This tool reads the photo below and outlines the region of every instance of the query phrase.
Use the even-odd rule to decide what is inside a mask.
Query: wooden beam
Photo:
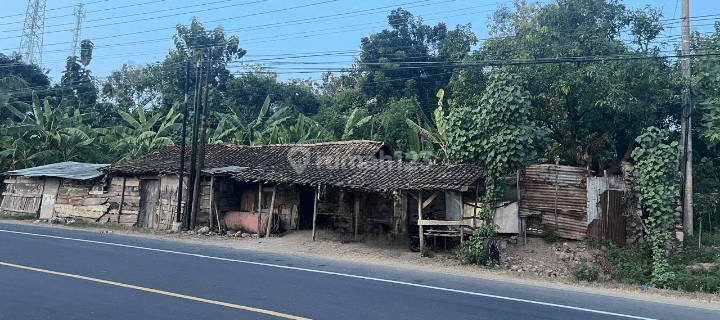
[[[408,194],[414,199],[419,201],[418,198],[418,196],[409,191],[408,190]]]
[[[425,202],[423,202],[422,208],[424,208],[428,206],[437,196],[440,192],[440,190],[436,190]]]
[[[419,225],[428,225],[433,226],[431,225],[442,226],[456,226],[463,225],[462,221],[458,220],[453,220],[449,221],[445,220],[423,220],[418,222]]]
[[[270,236],[272,230],[271,230],[273,215],[274,204],[276,196],[276,193],[277,187],[273,187],[275,188],[272,188],[272,195],[271,202],[269,210],[269,216],[267,229],[266,233],[266,237]]]
[[[314,201],[313,221],[312,230],[312,241],[316,241],[316,228],[317,208],[317,201],[319,196],[318,191],[319,186],[315,188]]]

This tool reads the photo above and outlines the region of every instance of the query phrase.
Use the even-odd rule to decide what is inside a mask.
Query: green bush
[[[561,241],[560,240],[560,237],[554,231],[550,231],[547,235],[547,241],[552,243]]]
[[[595,281],[599,278],[600,270],[596,265],[584,262],[572,268],[571,273],[574,280],[581,281]]]
[[[488,256],[485,250],[485,239],[491,237],[495,232],[495,225],[485,225],[475,230],[467,242],[457,248],[455,252],[458,259],[464,264],[487,264],[488,260]]]
[[[697,291],[716,294],[716,293],[720,293],[720,266],[716,265],[709,270],[702,268],[690,268],[679,266],[674,267],[673,271],[676,275],[674,280],[667,284],[668,289],[682,290],[690,292]]]
[[[611,265],[611,275],[617,282],[632,284],[648,284],[651,278],[652,268],[652,250],[651,245],[647,242],[635,245],[629,248],[620,248],[610,241],[606,241],[604,245],[606,249],[605,255]]]

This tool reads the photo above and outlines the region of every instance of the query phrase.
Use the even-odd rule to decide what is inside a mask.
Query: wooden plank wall
[[[9,177],[4,180],[7,189],[3,193],[3,199],[0,205],[0,213],[7,214],[37,214],[41,205],[44,182],[40,179],[34,179],[22,177]]]
[[[102,217],[107,214],[110,207],[110,197],[106,194],[89,194],[95,184],[101,184],[100,178],[86,181],[67,179],[61,179],[56,200],[54,207],[54,215],[58,217],[67,218],[74,218],[92,221],[98,221]]]
[[[99,223],[109,222],[118,223],[122,225],[131,226],[135,225],[138,221],[140,194],[140,182],[138,178],[134,177],[125,177],[125,191],[123,197],[123,177],[113,177],[109,179],[108,191],[105,195],[109,198],[110,207],[106,215],[100,218]],[[122,197],[123,203],[120,213],[120,203]]]

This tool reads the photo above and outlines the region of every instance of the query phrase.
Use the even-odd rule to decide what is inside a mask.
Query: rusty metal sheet
[[[583,168],[545,164],[536,164],[527,166],[524,178],[521,182],[524,194],[520,204],[520,217],[535,215],[540,216],[545,230],[553,230],[561,237],[571,239],[581,240],[585,238],[587,230],[587,170]]]

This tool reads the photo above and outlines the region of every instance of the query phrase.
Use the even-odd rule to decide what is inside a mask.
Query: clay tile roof
[[[428,164],[383,160],[337,159],[334,161],[313,163],[295,170],[287,170],[275,167],[256,167],[241,171],[232,175],[235,179],[243,181],[255,181],[259,180],[280,183],[290,183],[312,185],[327,185],[369,191],[377,191],[384,192],[396,190],[448,190],[465,191],[476,186],[476,183],[482,183],[483,173],[482,167],[477,164],[459,164],[455,165],[441,164]]]
[[[366,140],[351,140],[306,144],[292,144],[251,146],[228,144],[206,144],[205,164],[204,168],[206,172],[225,171],[216,169],[229,167],[266,168],[275,168],[280,171],[294,170],[290,158],[309,157],[320,161],[324,159],[343,158],[353,156],[368,158],[375,158],[380,152],[389,152],[382,142]],[[136,159],[114,164],[104,169],[108,173],[141,175],[139,174],[175,174],[179,173],[180,153],[180,146],[171,145]],[[190,147],[186,151],[185,172],[189,172],[190,164]]]

